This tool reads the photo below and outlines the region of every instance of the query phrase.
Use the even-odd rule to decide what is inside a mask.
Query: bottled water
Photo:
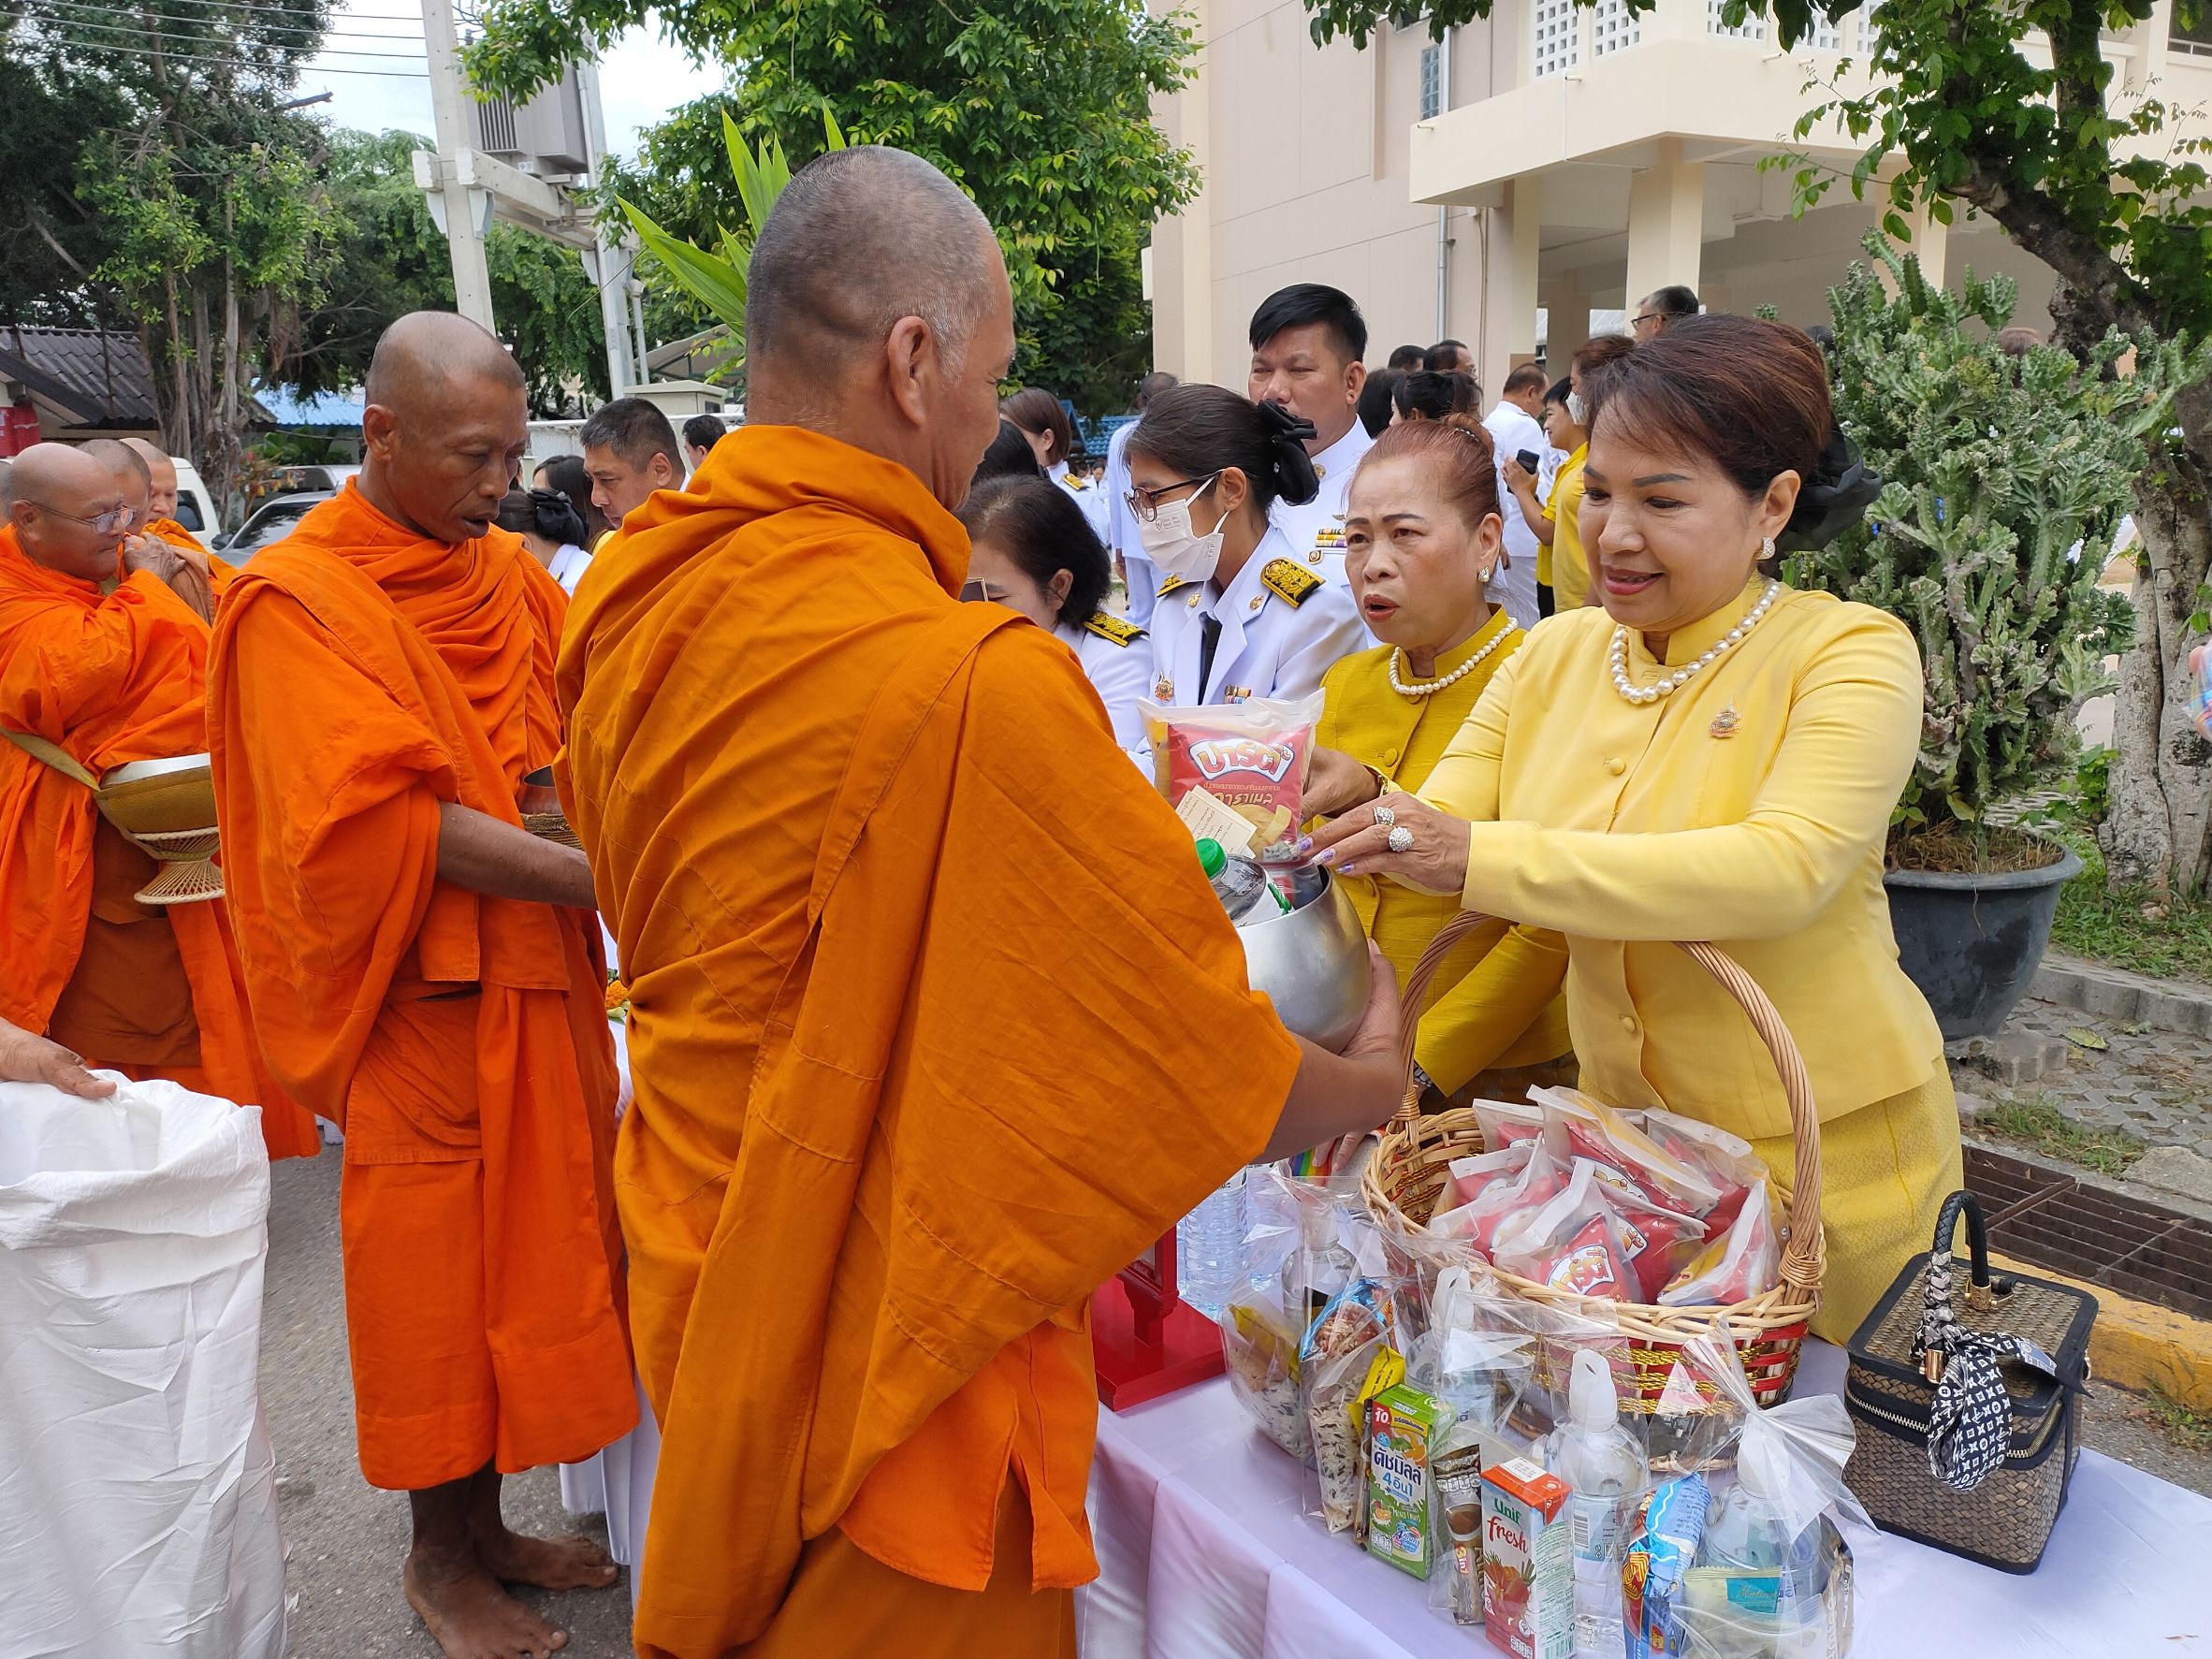
[[[1576,1581],[1575,1659],[1617,1659],[1623,1651],[1622,1567],[1628,1514],[1649,1480],[1645,1461],[1633,1437],[1618,1422],[1618,1400],[1607,1361],[1588,1348],[1574,1353],[1569,1388],[1570,1419],[1548,1441],[1548,1467],[1573,1489],[1568,1503]]]
[[[1218,1189],[1203,1201],[1177,1224],[1178,1288],[1181,1299],[1210,1318],[1218,1318],[1224,1306],[1244,1277],[1243,1247],[1245,1230],[1244,1194],[1245,1171],[1240,1169]]]

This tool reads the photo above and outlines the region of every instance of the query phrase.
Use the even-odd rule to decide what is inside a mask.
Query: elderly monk
[[[637,1647],[649,1657],[1070,1654],[1072,1588],[1096,1575],[1084,1505],[1097,1415],[1087,1297],[1241,1165],[1376,1125],[1393,1105],[1398,1011],[1387,969],[1346,1056],[1295,1040],[1246,983],[1241,946],[1172,813],[1127,764],[1073,654],[1011,610],[959,603],[969,548],[952,507],[997,429],[996,394],[1014,347],[1008,278],[988,225],[953,182],[916,156],[865,146],[826,155],[793,176],[754,247],[748,297],[749,424],[719,444],[687,491],[659,493],[626,522],[622,558],[588,576],[564,641],[559,689],[571,722],[563,790],[615,921],[632,1000],[635,1099],[622,1126],[618,1175],[640,1368],[665,1437],[644,1562]]]
[[[617,1568],[594,1544],[517,1537],[501,1519],[502,1473],[589,1457],[636,1422],[631,1359],[618,1308],[618,1242],[608,1179],[617,1074],[606,1019],[590,872],[579,851],[525,832],[517,805],[524,774],[551,761],[559,745],[551,677],[566,596],[495,516],[527,443],[524,378],[491,335],[455,314],[416,313],[393,323],[379,342],[367,382],[362,473],[234,578],[219,617],[210,690],[211,751],[246,982],[269,1063],[296,1095],[344,1128],[341,1227],[359,1458],[371,1484],[409,1492],[415,1531],[402,1576],[408,1598],[449,1656],[491,1659],[557,1651],[567,1637],[505,1593],[506,1582],[561,1589],[610,1585]]]
[[[17,458],[8,523],[0,535],[0,1015],[133,1078],[164,1077],[201,1092],[262,1106],[262,1133],[271,1157],[314,1154],[319,1144],[311,1116],[284,1097],[260,1064],[222,901],[149,907],[135,900],[158,866],[99,814],[89,781],[125,763],[205,752],[205,677],[211,637],[206,619],[184,596],[189,575],[175,547],[127,532],[138,502],[98,458],[58,444],[38,444]]]
[[[179,498],[179,480],[174,460],[160,447],[145,440],[133,437],[121,440],[146,464],[151,483],[150,517],[143,527],[147,532],[163,538],[196,556],[201,565],[209,571],[218,598],[236,568],[210,553],[195,533],[174,517]]]
[[[218,585],[210,555],[183,527],[152,510],[156,486],[150,462],[128,440],[95,439],[82,445],[82,452],[108,468],[133,512],[131,536],[153,536],[176,548],[182,567],[171,585],[211,624],[216,601],[232,570],[224,565],[224,581]],[[168,464],[170,502],[173,507],[175,479],[173,462]]]

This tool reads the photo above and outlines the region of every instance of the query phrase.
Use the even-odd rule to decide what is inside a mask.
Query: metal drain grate
[[[2212,1319],[2212,1225],[2141,1200],[1982,1146],[1969,1144],[1965,1150],[1965,1178],[1988,1217],[1991,1248],[2008,1257],[2193,1317]]]

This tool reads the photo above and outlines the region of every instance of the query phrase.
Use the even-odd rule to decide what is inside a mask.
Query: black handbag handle
[[[1958,1221],[1962,1214],[1967,1223],[1971,1286],[1977,1290],[1988,1290],[1991,1282],[1986,1223],[1977,1199],[1969,1191],[1961,1189],[1947,1197],[1936,1228],[1932,1248],[1935,1255],[1951,1255]]]

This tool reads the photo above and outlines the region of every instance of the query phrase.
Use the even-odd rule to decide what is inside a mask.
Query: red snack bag
[[[1666,1111],[1652,1110],[1645,1114],[1645,1131],[1656,1144],[1703,1171],[1721,1187],[1722,1198],[1706,1218],[1711,1236],[1724,1231],[1734,1222],[1752,1186],[1768,1175],[1768,1168],[1746,1140],[1715,1126]]]
[[[1620,1224],[1620,1242],[1635,1281],[1631,1300],[1652,1303],[1659,1292],[1692,1258],[1712,1230],[1705,1221],[1650,1201],[1616,1169],[1578,1158],[1576,1170],[1588,1169],[1593,1186]]]
[[[1498,1267],[1550,1287],[1620,1301],[1637,1301],[1639,1288],[1627,1264],[1623,1230],[1589,1164],[1579,1159],[1571,1179],[1549,1202],[1521,1217],[1517,1227],[1500,1230],[1493,1258]]]
[[[1542,1108],[1527,1103],[1477,1099],[1471,1104],[1484,1135],[1486,1148],[1492,1154],[1519,1142],[1538,1138],[1543,1132]]]
[[[1430,1229],[1445,1236],[1472,1243],[1487,1260],[1492,1259],[1499,1234],[1510,1225],[1517,1225],[1531,1212],[1552,1201],[1568,1184],[1568,1171],[1552,1158],[1540,1140],[1528,1142],[1527,1162],[1519,1176],[1491,1181],[1473,1201],[1432,1218]]]
[[[1520,1175],[1525,1169],[1533,1149],[1532,1143],[1524,1142],[1492,1153],[1452,1160],[1449,1166],[1452,1188],[1460,1203],[1472,1202],[1492,1181]]]
[[[1659,1304],[1672,1306],[1731,1305],[1772,1288],[1779,1279],[1779,1244],[1772,1219],[1767,1181],[1754,1182],[1734,1224],[1724,1233],[1716,1235],[1695,1259],[1662,1289],[1656,1300]]]
[[[1564,1162],[1580,1157],[1619,1171],[1642,1196],[1653,1203],[1686,1215],[1704,1215],[1722,1199],[1721,1187],[1701,1171],[1661,1147],[1621,1113],[1576,1089],[1531,1089],[1531,1098],[1543,1108],[1545,1138],[1554,1157]]]
[[[1171,808],[1180,808],[1186,795],[1199,787],[1255,825],[1255,854],[1294,837],[1303,816],[1303,793],[1313,748],[1314,733],[1326,701],[1319,691],[1296,700],[1251,699],[1233,705],[1169,707],[1148,700],[1140,705],[1154,757],[1157,784]]]

